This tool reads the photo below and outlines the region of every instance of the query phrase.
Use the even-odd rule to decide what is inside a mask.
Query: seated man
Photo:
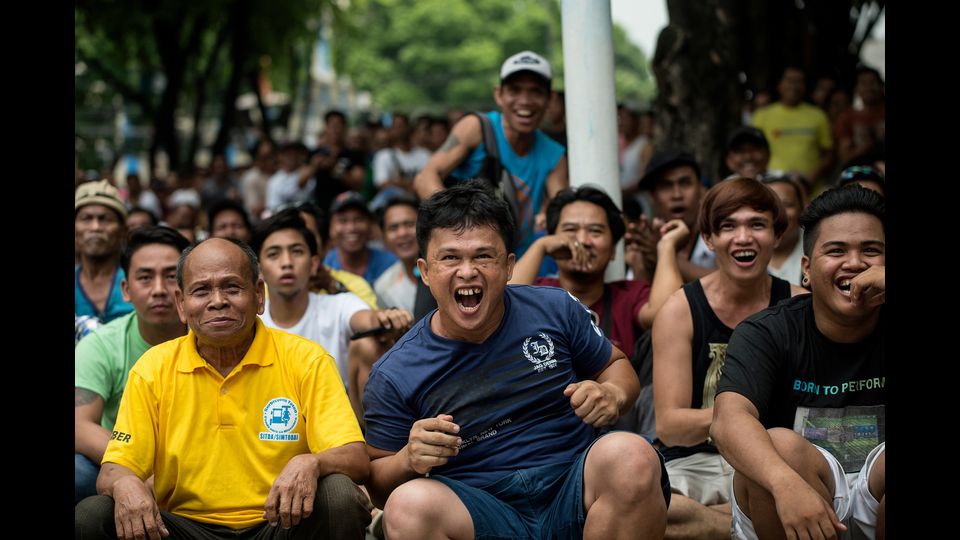
[[[724,362],[724,352],[734,328],[746,317],[791,296],[805,291],[767,273],[768,262],[786,227],[786,214],[774,191],[753,178],[734,177],[712,187],[704,197],[698,227],[708,247],[715,252],[717,269],[704,277],[686,284],[669,298],[657,317],[653,327],[653,376],[656,432],[671,480],[674,502],[668,514],[669,536],[677,538],[729,538],[730,524],[729,487],[733,472],[708,439],[716,383]]]
[[[368,283],[373,284],[381,274],[397,261],[397,257],[388,251],[369,246],[373,217],[363,197],[358,192],[344,192],[337,196],[331,206],[330,236],[333,246],[322,262],[326,265],[337,270],[343,269],[363,277]]]
[[[100,463],[109,442],[130,368],[150,347],[186,334],[186,326],[181,322],[174,303],[177,264],[180,254],[190,243],[176,231],[167,227],[147,227],[132,233],[121,255],[121,266],[126,277],[121,283],[122,297],[133,305],[134,311],[102,326],[78,343],[75,352],[75,503],[96,493],[95,485]]]
[[[250,242],[253,227],[244,207],[241,203],[228,198],[221,198],[208,209],[208,231],[210,237],[231,238],[245,242]]]
[[[419,277],[416,273],[416,263],[419,253],[416,241],[416,220],[419,204],[415,196],[395,195],[387,199],[383,208],[378,211],[379,224],[382,230],[385,247],[398,257],[398,261],[384,272],[373,285],[377,295],[379,305],[399,307],[413,313]]]
[[[510,283],[556,286],[565,289],[597,315],[597,322],[611,342],[628,357],[632,357],[635,339],[652,324],[657,310],[682,283],[676,263],[677,244],[686,241],[687,229],[681,220],[672,220],[658,247],[661,259],[651,287],[646,281],[635,280],[604,283],[604,275],[607,267],[615,255],[615,244],[624,236],[625,226],[619,210],[609,196],[594,187],[583,186],[561,190],[547,207],[547,228],[549,235],[537,239],[517,263]],[[536,273],[545,254],[558,260],[559,278],[537,278]]]
[[[265,327],[256,315],[263,313],[264,291],[255,254],[247,245],[230,239],[212,238],[184,251],[177,268],[176,308],[190,330],[188,335],[152,348],[133,366],[97,483],[98,495],[81,501],[75,512],[77,538],[161,538],[236,538],[239,529],[256,538],[307,538],[317,535],[327,538],[361,538],[371,518],[354,483],[366,480],[370,466],[363,447],[363,438],[340,381],[334,360],[316,342]],[[145,482],[152,474],[155,479],[153,492]]]
[[[352,406],[361,419],[360,396],[370,368],[387,348],[382,345],[405,332],[412,322],[412,313],[399,309],[371,310],[358,296],[348,292],[333,295],[312,293],[309,289],[310,280],[320,264],[315,238],[296,209],[291,208],[274,215],[257,227],[252,245],[259,258],[263,277],[269,291],[262,319],[266,327],[280,329],[309,339],[319,344],[332,355],[338,366],[341,380],[347,386]],[[386,328],[386,333],[353,341],[352,337],[358,332]]]
[[[481,180],[457,185],[436,194],[422,204],[418,216],[419,269],[439,307],[416,324],[373,368],[364,397],[369,454],[373,459],[368,487],[375,503],[384,507],[384,529],[389,539],[528,537],[662,538],[670,487],[658,453],[639,435],[619,431],[597,439],[595,429],[610,425],[635,401],[640,385],[624,353],[609,343],[593,323],[587,310],[566,291],[547,287],[507,286],[516,258],[508,249],[516,232],[508,202],[490,192],[488,184]]]
[[[748,318],[734,332],[727,347],[726,362],[718,385],[711,434],[722,455],[735,468],[732,536],[743,539],[770,538],[836,538],[855,526],[869,539],[885,537],[885,361],[883,304],[885,296],[885,209],[881,196],[857,185],[829,190],[811,202],[800,219],[804,232],[803,275],[813,294],[795,297]]]
[[[126,235],[125,222],[127,211],[116,188],[106,180],[81,184],[75,191],[75,242],[77,261],[75,268],[75,317],[92,316],[104,324],[133,311],[133,306],[122,298],[121,283],[126,278],[119,263],[123,241]]]

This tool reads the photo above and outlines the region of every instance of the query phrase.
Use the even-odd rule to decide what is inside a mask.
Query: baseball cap
[[[95,204],[102,205],[116,211],[124,221],[127,216],[127,211],[123,203],[120,198],[118,190],[106,180],[97,181],[80,184],[75,191],[75,212],[84,206]]]
[[[367,205],[367,201],[360,193],[353,191],[346,191],[339,194],[333,201],[330,208],[330,216],[348,208],[355,208],[359,209],[368,216],[372,215]]]
[[[508,58],[502,65],[500,72],[500,80],[503,81],[515,74],[526,71],[536,74],[545,79],[549,86],[552,79],[552,71],[549,62],[544,58],[538,54],[531,51],[522,51]]]
[[[645,173],[638,184],[639,189],[652,191],[661,174],[676,166],[683,165],[691,166],[695,171],[698,181],[700,181],[700,168],[698,163],[694,157],[685,151],[677,150],[665,150],[655,153],[652,157],[648,165]]]

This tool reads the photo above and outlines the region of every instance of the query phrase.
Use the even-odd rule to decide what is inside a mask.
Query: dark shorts
[[[454,491],[467,508],[473,521],[476,540],[535,539],[545,538],[556,539],[581,539],[585,516],[583,500],[583,472],[586,456],[599,437],[572,463],[564,463],[533,468],[516,471],[484,488],[471,487],[459,481],[441,476],[429,477],[441,482]],[[657,451],[661,468],[661,487],[668,507],[670,500],[670,484],[662,455]]]

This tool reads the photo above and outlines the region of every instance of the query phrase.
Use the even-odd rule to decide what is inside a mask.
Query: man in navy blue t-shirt
[[[610,426],[635,401],[640,386],[628,359],[601,334],[587,311],[574,296],[554,287],[508,286],[516,255],[508,251],[516,229],[507,203],[493,194],[484,182],[461,184],[433,195],[419,209],[417,235],[422,256],[417,265],[439,308],[420,320],[373,368],[363,396],[368,450],[372,461],[369,489],[375,503],[384,508],[384,527],[389,538],[470,538],[481,537],[554,538],[663,537],[670,485],[657,450],[637,434],[618,432],[596,439],[596,428]]]

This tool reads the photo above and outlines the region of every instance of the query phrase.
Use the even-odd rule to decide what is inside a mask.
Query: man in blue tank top
[[[423,318],[373,367],[363,398],[372,476],[366,484],[375,503],[384,508],[384,529],[389,538],[611,538],[630,534],[637,538],[661,538],[665,530],[669,485],[660,455],[645,439],[632,433],[618,432],[596,438],[596,429],[612,425],[634,402],[639,391],[639,382],[625,355],[604,338],[587,311],[572,295],[558,288],[508,285],[516,257],[508,248],[515,233],[510,207],[481,180],[456,185],[425,200],[418,213],[417,238],[423,256],[416,263],[439,307]]]
[[[512,56],[503,63],[500,73],[501,84],[494,89],[494,98],[501,111],[485,113],[492,124],[502,164],[510,173],[520,207],[517,222],[519,233],[516,254],[520,258],[535,238],[535,231],[545,224],[545,203],[559,191],[569,185],[565,148],[538,129],[545,113],[551,92],[552,71],[549,62],[539,55],[530,51],[523,51]],[[444,188],[443,180],[448,177],[458,180],[469,180],[479,175],[486,156],[481,122],[477,116],[471,114],[463,117],[454,127],[444,144],[435,152],[426,166],[419,172],[414,181],[414,187],[421,200]]]

